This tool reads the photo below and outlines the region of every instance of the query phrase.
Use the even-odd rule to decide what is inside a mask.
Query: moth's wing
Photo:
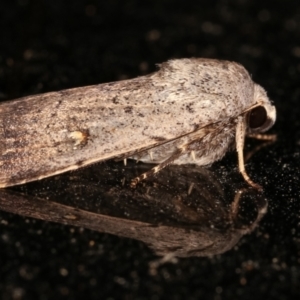
[[[156,103],[158,96],[149,76],[131,80],[73,89],[27,97],[16,100],[5,102],[0,105],[0,187],[18,184],[46,177],[57,174],[99,161],[151,147],[165,140],[170,136],[176,137],[177,133],[175,124],[171,132],[167,132],[164,137],[164,126],[160,126],[168,113],[165,106],[158,107]],[[171,114],[175,116],[175,107]],[[168,120],[168,126],[173,125]]]
[[[160,70],[154,74],[130,80],[79,88],[27,97],[17,100],[4,103],[0,105],[0,136],[1,140],[0,151],[0,186],[12,185],[34,180],[57,174],[99,161],[150,148],[182,136],[217,120],[227,118],[230,114],[237,113],[240,109],[229,107],[233,97],[238,98],[236,90],[227,91],[226,84],[232,81],[232,73],[230,64],[227,71],[225,67],[220,68],[219,75],[211,79],[212,66],[205,66],[205,62],[190,60],[176,60],[162,65]],[[218,86],[217,90],[213,90],[213,86]]]
[[[220,122],[217,122],[201,128],[193,132],[156,146],[128,155],[122,157],[125,158],[132,158],[146,163],[165,164],[166,160],[170,164],[196,164],[202,166],[208,165],[222,158],[228,150],[232,149],[234,143],[236,127],[236,124],[233,119],[228,119]]]
[[[195,164],[202,166],[210,164],[222,158],[231,147],[233,143],[236,126],[235,122],[232,120],[228,120],[228,122],[217,122],[201,128],[194,132],[165,144],[163,144],[143,152],[135,154],[133,157],[134,158],[147,163],[157,163],[156,166],[132,180],[131,185],[133,187],[140,181],[158,172],[170,164]]]

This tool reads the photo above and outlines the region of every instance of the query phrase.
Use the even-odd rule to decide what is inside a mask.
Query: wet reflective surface
[[[58,176],[16,188],[20,192],[12,192],[8,189],[0,192],[0,209],[28,217],[71,225],[139,240],[147,244],[158,255],[165,255],[171,252],[173,256],[207,256],[225,252],[233,247],[243,235],[253,230],[267,210],[267,201],[262,195],[252,188],[246,187],[242,188],[228,176],[225,184],[219,182],[213,171],[195,166],[170,166],[156,176],[140,184],[134,189],[128,186],[127,182],[137,173],[145,171],[150,166],[130,162],[126,167],[119,163],[111,163],[99,164],[71,173]]]

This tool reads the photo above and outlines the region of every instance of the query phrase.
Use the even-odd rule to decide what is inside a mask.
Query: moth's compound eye
[[[267,114],[266,110],[263,106],[259,106],[250,111],[248,119],[248,123],[250,128],[252,129],[256,129],[261,127],[266,123],[267,119]]]
[[[262,105],[254,108],[248,113],[247,118],[248,127],[251,132],[263,132],[269,129],[274,124],[276,117],[276,112],[274,106],[268,105],[264,106]]]

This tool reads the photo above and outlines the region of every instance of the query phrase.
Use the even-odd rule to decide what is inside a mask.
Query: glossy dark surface
[[[134,77],[155,71],[155,64],[174,57],[204,57],[234,60],[244,65],[255,81],[265,88],[277,107],[278,119],[271,132],[278,134],[278,141],[259,150],[249,160],[246,167],[251,178],[264,187],[264,193],[260,194],[248,188],[238,173],[235,152],[206,170],[195,168],[170,168],[133,190],[128,187],[129,179],[142,172],[146,166],[130,163],[126,168],[119,163],[98,164],[80,171],[2,191],[0,195],[0,299],[6,299],[142,299],[251,299],[255,298],[288,299],[299,297],[300,227],[299,183],[300,165],[300,75],[300,6],[298,1],[210,1],[206,2],[186,1],[180,6],[172,1],[110,1],[98,3],[94,1],[39,1],[21,0],[13,2],[8,0],[0,2],[0,99],[4,101],[27,95]],[[246,144],[245,153],[255,149],[260,143],[249,140]],[[175,255],[161,256],[171,252]]]

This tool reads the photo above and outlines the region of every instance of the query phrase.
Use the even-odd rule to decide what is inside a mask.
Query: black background
[[[269,205],[268,212],[255,232],[243,238],[237,247],[222,255],[200,258],[181,258],[177,262],[163,264],[154,275],[149,273],[149,263],[157,258],[149,248],[141,242],[115,236],[58,224],[44,222],[0,211],[0,299],[72,299],[77,298],[98,299],[236,299],[266,298],[271,299],[289,299],[300,295],[300,254],[300,207],[299,202],[300,110],[299,106],[300,88],[300,1],[252,1],[248,0],[222,1],[113,1],[100,1],[0,0],[0,100],[6,100],[38,93],[129,78],[149,73],[156,69],[155,64],[171,58],[192,57],[204,57],[233,60],[242,63],[257,82],[265,88],[277,107],[278,118],[272,132],[278,134],[278,142],[257,154],[247,167],[252,178],[264,186]]]

